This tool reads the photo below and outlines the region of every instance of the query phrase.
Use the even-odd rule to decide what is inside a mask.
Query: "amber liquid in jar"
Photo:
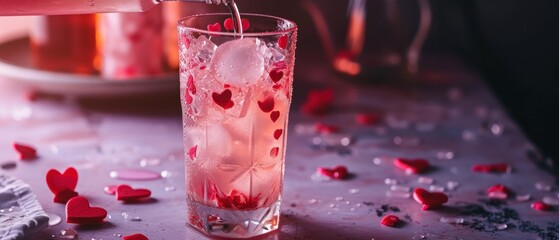
[[[95,23],[95,14],[84,14],[81,15],[40,16],[34,19],[30,34],[30,40],[33,66],[43,70],[84,74],[88,74],[97,73],[96,62],[97,55]]]

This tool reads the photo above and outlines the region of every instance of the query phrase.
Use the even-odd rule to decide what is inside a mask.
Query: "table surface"
[[[442,57],[431,59],[420,75],[421,83],[399,86],[357,84],[325,70],[325,66],[308,55],[298,58],[294,99],[290,118],[281,222],[280,230],[264,239],[559,239],[558,211],[542,212],[533,210],[529,204],[544,197],[558,198],[555,178],[539,167],[544,160],[483,83],[479,75],[452,59]],[[49,239],[51,235],[65,229],[72,228],[79,232],[80,239],[119,239],[119,235],[143,233],[153,239],[207,239],[204,235],[186,226],[182,136],[180,109],[175,95],[119,100],[105,99],[83,100],[46,96],[30,102],[25,96],[29,89],[0,78],[0,163],[17,161],[17,166],[13,169],[1,169],[0,173],[16,177],[28,183],[46,212],[65,217],[64,205],[54,203],[44,180],[49,168],[61,170],[73,165],[79,172],[77,191],[94,205],[106,208],[110,216],[101,227],[91,228],[63,223],[47,228],[29,239]],[[395,193],[384,181],[396,180],[401,189],[431,186],[417,181],[421,177],[434,179],[433,188],[444,187],[450,198],[444,208],[422,212],[421,206],[411,198],[386,196]],[[327,88],[335,89],[336,99],[332,113],[320,118],[303,115],[298,111],[309,90]],[[309,128],[318,122],[341,126],[341,136],[354,139],[349,147],[317,148],[311,140],[319,135],[298,133],[297,129]],[[152,189],[154,201],[141,204],[122,204],[102,191],[106,185],[124,184]],[[165,174],[164,178],[152,181],[123,181],[109,177],[111,170],[138,168]],[[396,157],[428,159],[433,166],[426,174],[409,175],[393,166],[392,161]],[[531,201],[516,201],[514,197],[504,201],[489,201],[484,190],[495,184],[505,184],[519,196],[530,194]],[[327,181],[313,176],[318,167],[330,167],[335,165],[347,165],[352,177],[342,181]],[[20,162],[11,148],[11,141],[31,143],[37,147],[40,158],[34,161]],[[506,162],[512,166],[512,173],[504,174],[475,173],[470,170],[472,165]],[[381,123],[370,126],[355,124],[354,116],[362,112],[375,112],[382,118]],[[404,222],[397,229],[379,225],[381,217],[388,214],[398,215]],[[543,191],[534,187],[537,182],[553,186],[552,191]],[[442,222],[441,218],[465,220],[461,225]],[[458,182],[457,189],[448,189],[448,182]],[[11,23],[15,19],[1,19]]]

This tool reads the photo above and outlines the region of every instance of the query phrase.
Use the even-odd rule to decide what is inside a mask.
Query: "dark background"
[[[556,139],[559,134],[559,99],[559,58],[559,0],[430,0],[433,18],[429,36],[423,50],[424,55],[435,54],[451,55],[461,60],[480,73],[506,108],[511,116],[517,121],[531,140],[549,157],[555,159],[555,169],[559,164],[559,145]],[[301,6],[302,0],[263,1],[237,0],[242,12],[257,12],[282,16],[296,21],[299,26],[299,40],[298,47],[314,53],[316,61],[324,61],[326,57],[321,45],[317,40],[317,35],[310,18]],[[332,19],[333,24],[346,25],[347,4],[349,0],[314,0]],[[417,6],[417,1],[401,0],[399,2],[407,22],[416,21],[414,17],[406,14],[414,11]],[[370,7],[383,0],[368,0],[368,11],[375,11]]]

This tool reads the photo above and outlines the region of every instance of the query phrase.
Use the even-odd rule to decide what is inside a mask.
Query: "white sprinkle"
[[[445,190],[446,189],[442,186],[434,185],[430,185],[429,188],[430,191],[439,192],[444,192]]]
[[[545,182],[537,182],[535,183],[535,187],[537,190],[544,191],[550,191],[552,190],[552,186],[549,184]]]
[[[530,200],[531,199],[531,195],[527,194],[525,195],[517,195],[516,197],[516,201],[521,202],[525,202]]]
[[[454,191],[457,187],[458,189],[459,184],[458,182],[452,181],[448,181],[447,184],[447,189],[451,191]]]
[[[427,184],[429,185],[434,183],[434,179],[426,177],[419,177],[418,180],[418,182],[423,184]]]
[[[456,217],[458,218],[450,217],[441,217],[439,221],[444,223],[457,224],[463,224],[464,222],[464,218],[462,218]]]
[[[351,194],[355,194],[360,192],[360,189],[357,189],[353,188],[355,189],[350,189],[347,191]]]
[[[411,190],[411,188],[409,187],[394,185],[393,184],[390,188],[391,191],[402,192],[410,192]]]
[[[385,184],[388,185],[394,185],[398,184],[398,181],[396,179],[386,178],[385,180]]]
[[[387,191],[386,194],[387,197],[402,198],[410,198],[411,194],[409,193],[401,192],[391,191]]]
[[[559,206],[559,200],[558,198],[550,197],[544,197],[542,201],[547,204],[550,205],[555,206]]]

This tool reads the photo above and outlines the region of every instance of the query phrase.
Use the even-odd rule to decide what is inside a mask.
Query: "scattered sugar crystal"
[[[402,192],[410,192],[412,188],[404,186],[392,185],[390,188],[391,191]]]
[[[312,199],[308,200],[309,205],[310,204],[314,204],[318,203],[318,200],[316,199]]]
[[[499,123],[492,123],[489,125],[489,129],[492,134],[496,136],[499,136],[503,134],[504,128],[503,124]]]
[[[391,191],[387,191],[386,194],[387,197],[402,198],[410,198],[411,194],[409,193],[403,192]]]
[[[506,230],[508,228],[507,224],[503,223],[504,224],[497,224],[496,227],[497,230]]]
[[[456,217],[441,217],[439,220],[440,222],[452,224],[463,224],[464,222],[464,218]]]
[[[350,205],[352,203],[350,201],[346,201],[344,202],[346,205]]]
[[[387,178],[385,178],[385,181],[384,181],[386,185],[397,185],[398,183],[399,182],[395,179]]]
[[[167,170],[163,170],[162,172],[161,170],[161,177],[166,178],[168,178],[172,176],[173,175],[171,171]]]
[[[427,177],[419,177],[418,180],[419,183],[426,184],[430,185],[434,183],[434,179]]]
[[[315,124],[296,124],[295,127],[295,132],[300,135],[310,135],[315,134],[317,133],[316,126]]]
[[[450,151],[439,151],[438,153],[437,151],[436,157],[441,160],[450,160],[454,159],[455,155],[454,152]]]
[[[430,191],[439,192],[444,192],[445,190],[446,189],[442,186],[434,185],[430,185],[429,188]]]
[[[160,165],[161,161],[160,159],[156,158],[144,158],[140,160],[140,166],[143,167],[157,166]]]
[[[337,208],[337,205],[335,204],[330,204],[329,207],[332,208]]]
[[[537,190],[544,191],[551,191],[552,189],[552,185],[549,184],[545,182],[537,182],[535,183],[535,187]]]
[[[527,194],[523,195],[517,195],[516,197],[516,201],[521,202],[525,202],[530,200],[531,199],[531,195]]]
[[[448,181],[447,184],[447,189],[451,191],[454,191],[457,187],[458,189],[459,184],[458,182],[452,181]]]
[[[177,189],[173,186],[167,186],[163,189],[167,192],[171,192],[176,190]]]
[[[559,206],[559,198],[549,197],[544,197],[542,201],[546,204],[553,206]]]
[[[339,196],[335,197],[335,200],[338,201],[342,201],[345,199],[343,197]]]
[[[360,192],[360,189],[352,188],[353,189],[349,189],[348,192],[351,194],[355,194]]]
[[[129,220],[131,221],[141,221],[143,220],[139,217],[134,217]]]
[[[404,146],[416,146],[420,144],[420,139],[417,137],[408,137],[396,136],[393,138],[393,142],[395,145]]]

